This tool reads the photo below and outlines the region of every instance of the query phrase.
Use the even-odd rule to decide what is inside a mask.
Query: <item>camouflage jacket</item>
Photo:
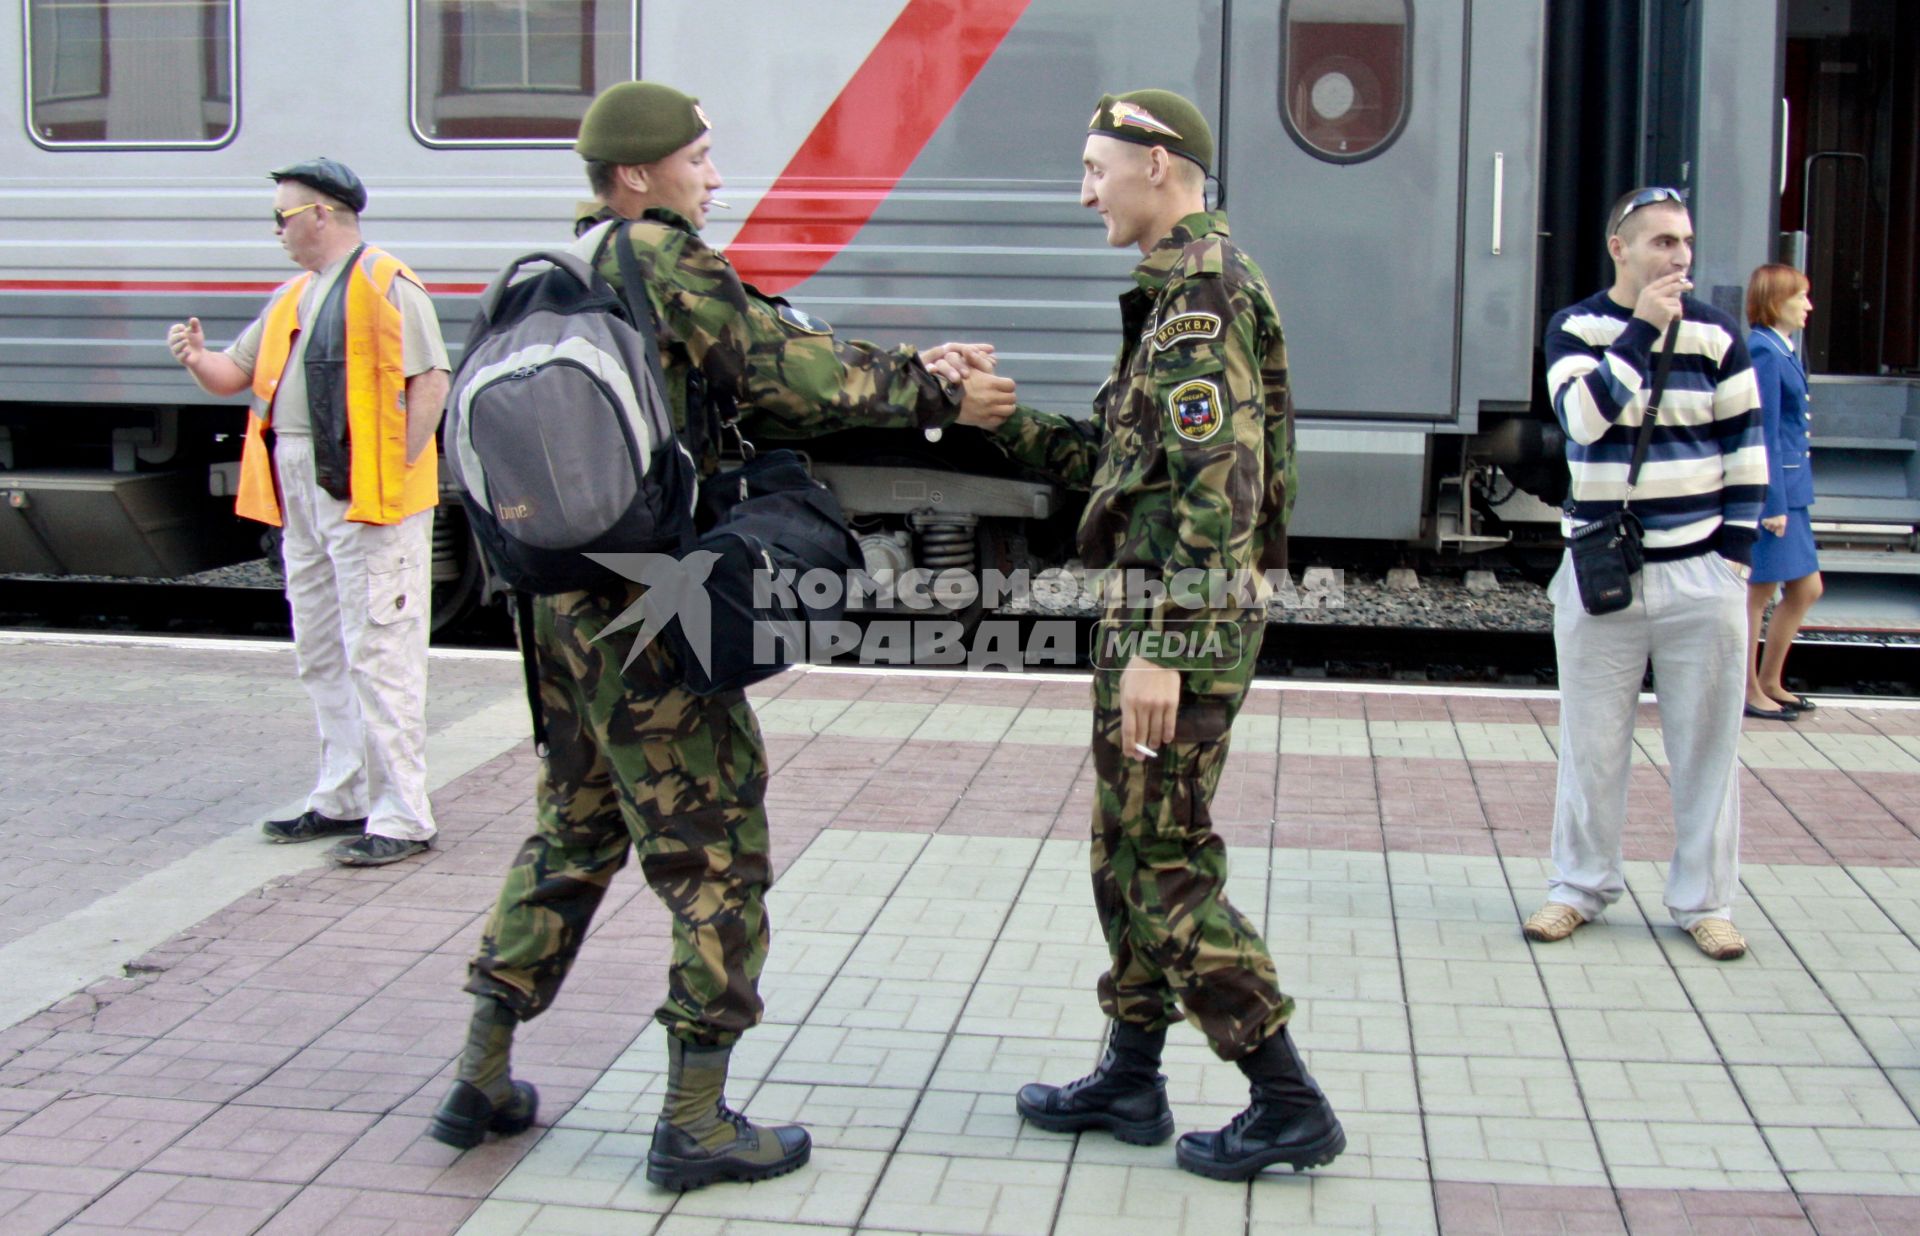
[[[865,342],[838,340],[828,324],[742,282],[724,255],[706,245],[683,217],[666,209],[649,209],[628,233],[657,316],[663,361],[676,429],[687,435],[690,387],[735,392],[741,433],[749,440],[800,439],[856,427],[921,428],[950,424],[959,411],[960,392],[925,369],[912,346],[883,350]],[[719,468],[719,444],[709,434],[699,463],[702,476]],[[607,252],[599,268],[616,289],[623,285],[616,254]]]
[[[1198,635],[1217,624],[1250,618],[1263,609],[1269,592],[1260,572],[1285,565],[1285,529],[1297,486],[1286,351],[1279,316],[1262,272],[1230,241],[1224,212],[1188,215],[1135,268],[1136,288],[1120,297],[1123,337],[1111,375],[1095,397],[1093,415],[1085,421],[1020,407],[994,438],[1011,458],[1066,485],[1090,491],[1078,537],[1085,565],[1106,572],[1106,614],[1137,629],[1161,629],[1176,621]],[[1120,581],[1137,576],[1158,581],[1165,595],[1144,597]],[[1193,671],[1185,681],[1198,694],[1213,689],[1212,677]]]

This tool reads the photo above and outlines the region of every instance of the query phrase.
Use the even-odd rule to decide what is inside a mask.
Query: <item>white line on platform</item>
[[[100,979],[119,975],[126,963],[273,880],[320,864],[326,844],[277,845],[263,839],[257,821],[253,822],[29,934],[0,947],[0,973],[9,977],[0,990],[0,1026],[9,1026]],[[527,703],[516,693],[428,736],[428,790],[438,789],[517,745],[528,736]],[[304,796],[262,813],[262,818],[293,816],[305,809]]]
[[[1524,699],[1558,699],[1558,691],[1551,688],[1489,687],[1425,683],[1376,683],[1302,679],[1256,679],[1250,689],[1258,691]],[[292,650],[290,641],[270,639],[255,640],[110,634],[0,631],[0,643],[16,642],[60,645],[115,644],[177,649],[255,652]],[[980,671],[958,668],[866,666],[827,666],[804,664],[794,667],[794,672],[854,676],[902,676],[981,679],[1016,682],[1059,681],[1090,683],[1093,675],[1084,671]],[[1920,700],[1890,697],[1822,695],[1809,697],[1817,702],[1852,708],[1903,711],[1920,710]],[[437,659],[519,661],[519,651],[511,649],[431,648],[429,656]],[[1640,695],[1640,703],[1656,702],[1651,692]]]
[[[195,651],[272,652],[292,652],[291,639],[277,638],[240,639],[232,638],[65,632],[0,631],[0,643],[26,643],[52,645],[115,645]],[[520,654],[515,649],[478,649],[433,647],[428,650],[431,658],[449,660],[497,660],[518,661]]]

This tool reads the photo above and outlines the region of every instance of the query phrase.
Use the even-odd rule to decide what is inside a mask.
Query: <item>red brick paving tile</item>
[[[75,1088],[84,1092],[174,1098],[219,1103],[233,1100],[289,1060],[296,1050],[290,1046],[243,1042],[202,1042],[163,1037]]]
[[[869,689],[861,698],[862,702],[905,702],[937,705],[948,697],[960,678],[875,675],[875,680]]]
[[[233,1104],[214,1113],[146,1165],[145,1171],[246,1180],[303,1183],[311,1180],[372,1126],[376,1118],[374,1114],[284,1109]]]
[[[333,1048],[307,1047],[235,1100],[248,1105],[299,1109],[378,1113],[390,1110],[418,1090],[446,1064],[448,1057],[355,1052]]]
[[[1027,702],[1026,707],[1047,709],[1090,710],[1092,702],[1092,690],[1090,681],[1079,681],[1051,678],[1036,679],[1036,685]]]
[[[407,906],[430,910],[443,910],[453,907],[471,907],[478,909],[490,908],[499,893],[500,876],[442,872],[429,867],[423,867],[378,895],[378,900],[384,907]]]
[[[212,1103],[105,1095],[71,1095],[55,1101],[0,1136],[0,1162],[136,1169],[216,1109]]]
[[[462,908],[433,909],[378,903],[356,908],[327,930],[320,942],[335,947],[412,952],[431,952],[446,940],[474,926],[477,916],[473,911]],[[490,874],[503,875],[507,866],[503,865]]]
[[[1856,1196],[1804,1194],[1802,1200],[1817,1232],[1822,1236],[1907,1236],[1920,1231],[1920,1198],[1908,1196]]]
[[[1431,720],[1446,721],[1452,719],[1446,697],[1438,694],[1412,694],[1398,695],[1370,694],[1364,697],[1364,714],[1368,720],[1394,721],[1403,720]]]
[[[1283,691],[1281,713],[1282,717],[1328,717],[1354,719],[1365,719],[1366,695],[1357,692],[1334,690],[1300,689]]]
[[[395,1113],[382,1118],[319,1176],[317,1185],[381,1192],[426,1194],[479,1199],[486,1197],[538,1139],[538,1126],[525,1134],[507,1138],[490,1137],[478,1147],[462,1152],[427,1138],[428,1114],[439,1098],[436,1094],[417,1115]],[[547,1092],[543,1086],[539,1125],[558,1117],[558,1108],[550,1116]]]
[[[783,698],[796,699],[853,700],[862,698],[874,684],[877,675],[847,675],[808,672],[800,675],[783,693]]]
[[[1624,1189],[1619,1192],[1622,1209],[1635,1236],[1811,1236],[1814,1231],[1794,1194],[1783,1192],[1734,1191],[1684,1191]]]
[[[1273,845],[1277,848],[1320,849],[1378,853],[1384,849],[1383,835],[1378,824],[1342,818],[1331,819],[1295,816],[1283,811],[1275,821]]]
[[[967,676],[952,680],[952,689],[948,697],[949,703],[966,703],[1018,708],[1028,706],[1042,683],[1034,679],[1011,680],[1007,679]],[[1086,700],[1084,693],[1081,700],[1083,707]]]
[[[404,1193],[380,1193],[317,1186],[304,1189],[259,1232],[264,1236],[453,1236],[477,1207],[476,1199]]]
[[[1510,1232],[1514,1236],[1545,1236],[1552,1233],[1574,1234],[1599,1233],[1626,1235],[1628,1230],[1611,1190],[1599,1187],[1490,1185],[1435,1182],[1434,1193],[1442,1236],[1491,1236]]]
[[[76,1217],[63,1231],[74,1236],[125,1232],[131,1230],[202,1234],[250,1233],[280,1209],[297,1191],[293,1185],[140,1172],[133,1174]]]
[[[301,947],[254,975],[248,989],[264,992],[306,993],[364,997],[375,994],[419,962],[419,953],[335,946],[324,938]]]

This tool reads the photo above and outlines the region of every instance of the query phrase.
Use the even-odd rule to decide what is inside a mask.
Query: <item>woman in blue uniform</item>
[[[1807,276],[1791,266],[1770,263],[1753,271],[1747,294],[1747,314],[1752,327],[1749,348],[1760,393],[1769,466],[1769,485],[1753,559],[1748,606],[1752,643],[1745,715],[1768,720],[1792,720],[1815,705],[1784,688],[1782,674],[1789,648],[1807,613],[1823,592],[1809,510],[1814,494],[1809,455],[1808,380],[1790,335],[1803,329],[1812,310]],[[1773,611],[1763,656],[1758,648],[1762,619],[1777,590],[1782,594]]]

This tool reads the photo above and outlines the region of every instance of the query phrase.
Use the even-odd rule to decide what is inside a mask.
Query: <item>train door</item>
[[[1808,273],[1817,310],[1805,333],[1809,369],[1818,374],[1872,376],[1920,372],[1920,333],[1916,329],[1916,236],[1920,228],[1920,12],[1897,0],[1794,0],[1789,4],[1784,81],[1788,118],[1781,228],[1790,235],[1786,253]]]
[[[1483,406],[1525,407],[1530,375],[1541,23],[1536,6],[1376,0],[1282,0],[1231,8],[1225,189],[1236,235],[1263,264],[1276,290],[1287,332],[1297,404],[1314,429],[1302,437],[1303,455],[1323,455],[1319,483],[1305,487],[1297,531],[1410,539],[1419,537],[1428,468],[1425,435],[1394,428],[1394,422],[1473,430]],[[1349,501],[1326,504],[1358,486],[1370,495],[1361,512]],[[1327,419],[1354,425],[1334,438]]]

